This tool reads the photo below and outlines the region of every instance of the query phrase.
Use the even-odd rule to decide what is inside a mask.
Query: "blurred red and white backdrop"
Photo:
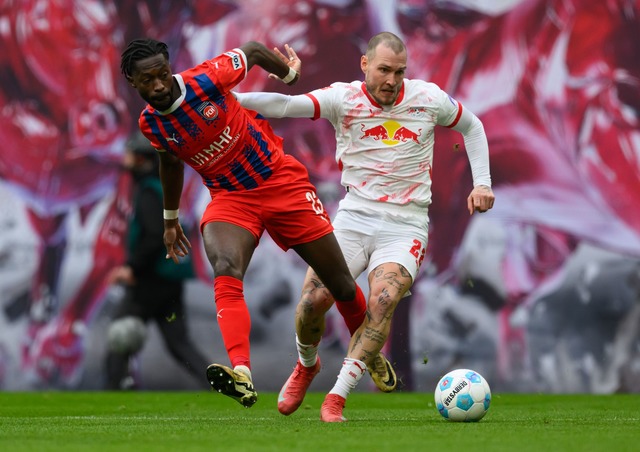
[[[302,80],[292,88],[272,81],[257,68],[236,88],[240,91],[277,91],[295,95],[336,82],[363,79],[358,64],[370,36],[386,29],[404,38],[408,51],[407,77],[433,81],[481,118],[488,136],[496,207],[490,212],[469,217],[465,205],[472,178],[460,135],[437,129],[429,251],[411,294],[398,308],[387,352],[396,365],[404,390],[431,391],[440,374],[453,367],[471,367],[482,373],[496,390],[562,392],[640,392],[640,180],[640,0],[199,0],[6,0],[0,3],[0,387],[4,390],[101,389],[104,379],[105,327],[122,290],[106,285],[105,274],[123,261],[131,182],[120,166],[124,145],[143,106],[119,72],[119,55],[128,40],[146,35],[168,43],[175,72],[253,39],[272,46],[292,45],[303,61]],[[252,314],[254,375],[263,391],[279,389],[294,363],[294,312],[305,268],[293,252],[283,253],[265,236],[246,277],[246,295]],[[306,165],[327,208],[333,211],[342,194],[339,171],[334,158],[334,133],[328,122],[297,119],[272,121],[286,148]],[[215,319],[210,271],[197,238],[193,236],[198,278],[187,285],[193,338],[213,361],[226,361]],[[137,362],[145,389],[191,389],[193,384],[167,356],[154,332]],[[331,311],[323,347],[325,367],[338,369],[348,339],[340,320]],[[185,222],[197,223],[208,194],[189,170],[181,209]],[[336,373],[327,372],[322,384],[328,388]]]

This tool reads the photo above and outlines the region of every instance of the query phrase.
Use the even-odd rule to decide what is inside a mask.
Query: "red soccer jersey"
[[[283,157],[282,139],[275,134],[267,122],[254,111],[243,108],[229,91],[245,78],[247,71],[246,55],[239,49],[234,49],[183,72],[174,75],[180,86],[182,94],[169,110],[160,112],[148,105],[141,114],[139,120],[140,129],[157,149],[170,152],[184,161],[197,171],[212,194],[220,190],[228,191],[249,190],[256,187],[270,176]]]

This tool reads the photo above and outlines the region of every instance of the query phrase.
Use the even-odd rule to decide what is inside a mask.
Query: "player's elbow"
[[[263,65],[268,59],[267,55],[271,52],[264,45],[256,41],[249,41],[242,45],[241,49],[244,53],[247,59],[247,66],[249,70],[253,65]]]

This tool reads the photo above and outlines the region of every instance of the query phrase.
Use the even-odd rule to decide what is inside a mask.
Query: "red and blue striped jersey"
[[[139,117],[140,130],[160,152],[171,152],[197,171],[212,194],[220,190],[228,191],[249,190],[256,187],[268,178],[279,164],[283,156],[282,138],[276,135],[266,120],[256,112],[242,107],[230,91],[245,78],[247,71],[246,55],[239,49],[234,49],[183,72],[173,75],[181,87],[181,95],[170,109],[161,112],[147,105]]]

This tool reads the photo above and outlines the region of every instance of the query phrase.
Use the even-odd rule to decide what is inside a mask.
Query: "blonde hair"
[[[373,36],[369,41],[366,52],[366,56],[369,60],[375,57],[376,48],[381,44],[383,44],[397,54],[406,51],[406,47],[403,41],[399,37],[394,34],[390,32],[382,32]]]

